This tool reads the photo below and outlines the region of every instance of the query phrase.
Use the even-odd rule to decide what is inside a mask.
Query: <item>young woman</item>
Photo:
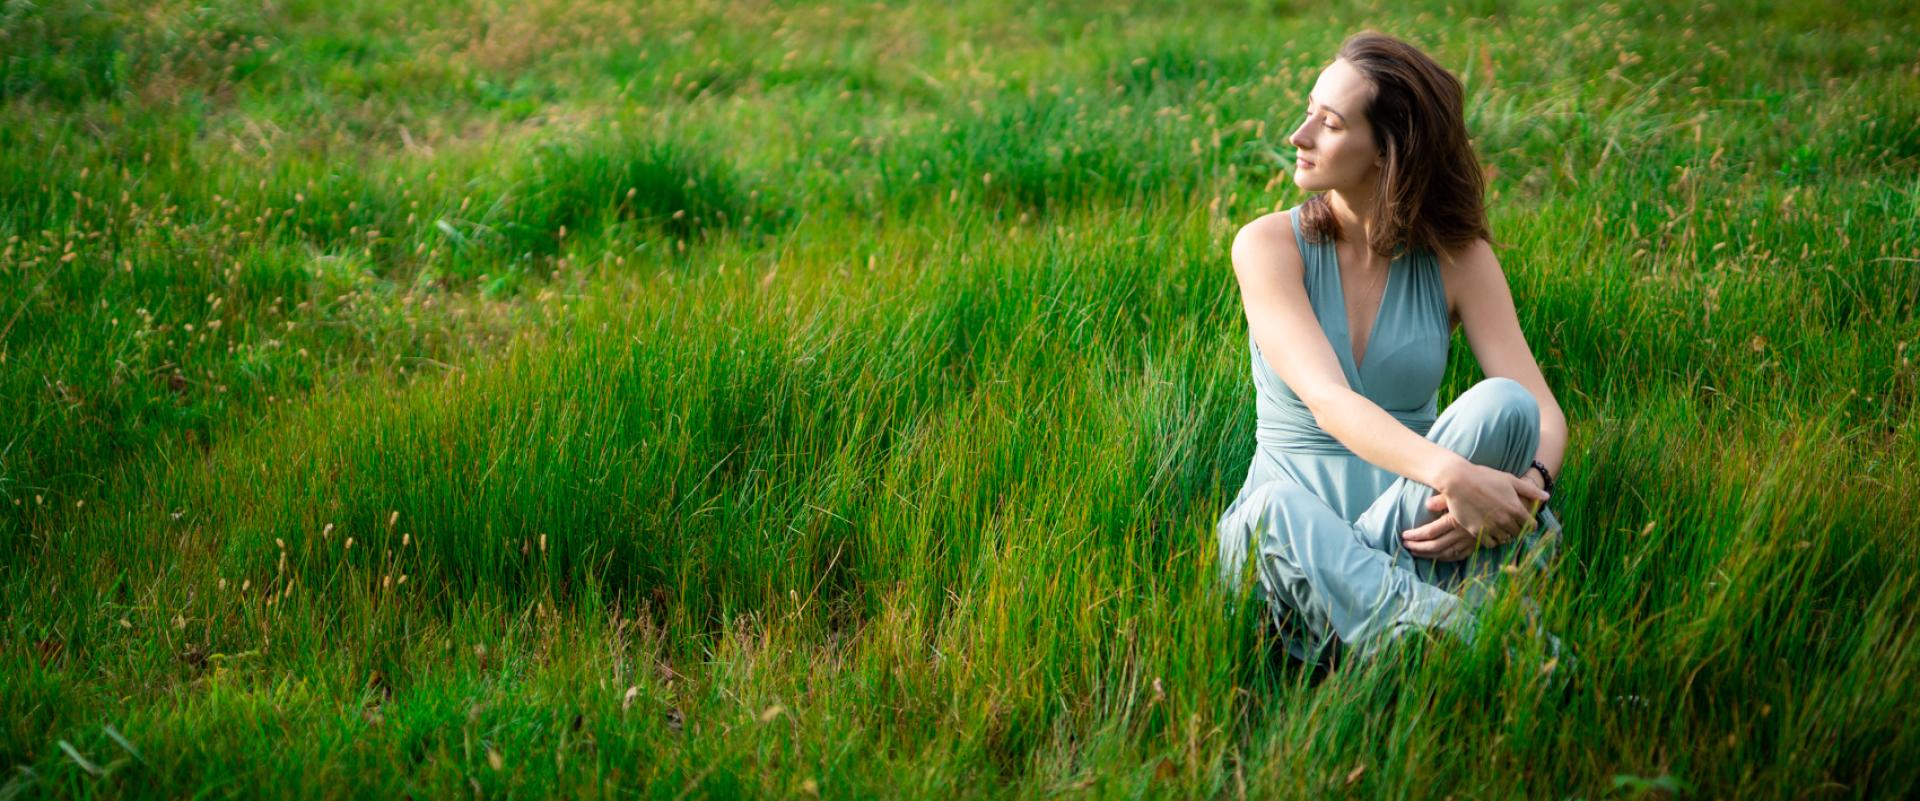
[[[1368,31],[1351,37],[1318,77],[1290,143],[1297,148],[1294,182],[1315,194],[1297,207],[1253,220],[1239,231],[1230,251],[1246,314],[1257,410],[1256,449],[1245,483],[1219,521],[1221,571],[1230,589],[1239,590],[1249,570],[1290,654],[1320,665],[1345,648],[1363,650],[1407,630],[1436,625],[1472,637],[1472,614],[1457,592],[1525,554],[1545,558],[1541,531],[1559,529],[1545,506],[1565,448],[1567,423],[1523,336],[1507,283],[1487,238],[1481,172],[1464,127],[1462,84],[1417,48],[1387,35]],[[1486,378],[1435,415],[1452,332],[1461,327]]]

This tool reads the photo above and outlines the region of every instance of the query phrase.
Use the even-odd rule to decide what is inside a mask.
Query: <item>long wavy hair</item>
[[[1351,36],[1342,45],[1337,56],[1352,65],[1375,89],[1373,99],[1364,112],[1384,158],[1376,193],[1376,222],[1368,244],[1374,253],[1391,258],[1408,249],[1431,251],[1462,246],[1480,238],[1491,239],[1483,204],[1484,180],[1464,122],[1464,90],[1461,82],[1418,48],[1392,36],[1369,30]],[[1302,225],[1312,239],[1339,241],[1341,232],[1324,192],[1309,197],[1302,206]]]

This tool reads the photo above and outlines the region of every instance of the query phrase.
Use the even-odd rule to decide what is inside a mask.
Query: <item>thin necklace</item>
[[[1386,267],[1378,270],[1378,274],[1372,282],[1368,286],[1366,292],[1362,295],[1363,306],[1362,311],[1365,312],[1365,303],[1371,296],[1373,290],[1380,285],[1390,270],[1391,262]],[[1366,343],[1367,348],[1371,347],[1370,335],[1374,324],[1377,320],[1370,320],[1361,333],[1368,335],[1369,339]],[[1356,369],[1364,357],[1357,353],[1355,353],[1354,358]],[[1378,307],[1383,304],[1379,302],[1374,302],[1377,319]],[[1370,249],[1365,252],[1371,256]],[[1384,297],[1380,300],[1384,301]],[[1351,321],[1351,315],[1349,317]]]

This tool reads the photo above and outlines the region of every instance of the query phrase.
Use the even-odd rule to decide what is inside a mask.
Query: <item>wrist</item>
[[[1464,457],[1452,451],[1442,448],[1447,457],[1433,473],[1430,486],[1441,494],[1446,494],[1474,465]]]
[[[1554,491],[1554,482],[1545,465],[1536,459],[1531,464],[1526,472],[1526,476],[1544,491],[1550,494]]]

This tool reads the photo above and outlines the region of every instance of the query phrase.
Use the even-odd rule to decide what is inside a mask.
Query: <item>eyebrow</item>
[[[1323,104],[1320,105],[1323,109],[1332,113],[1339,117],[1343,123],[1347,121],[1344,114]],[[1318,102],[1310,93],[1308,97],[1309,101]]]

